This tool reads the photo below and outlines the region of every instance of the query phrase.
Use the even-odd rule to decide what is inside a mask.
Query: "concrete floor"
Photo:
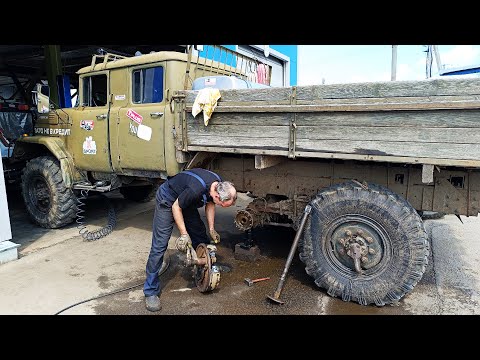
[[[174,249],[173,240],[179,235],[175,228],[167,252],[168,266],[161,277],[162,289],[161,300],[163,308],[158,314],[145,311],[142,288],[145,268],[151,241],[151,231],[154,203],[138,204],[124,199],[116,193],[108,194],[117,211],[118,223],[112,234],[97,241],[86,242],[79,234],[75,223],[63,229],[47,230],[31,224],[26,217],[20,195],[17,191],[10,191],[8,197],[12,227],[13,242],[20,244],[18,260],[0,265],[0,314],[76,314],[185,315],[322,315],[353,314],[398,315],[419,314],[423,315],[480,314],[480,244],[479,240],[480,220],[476,217],[462,217],[463,224],[454,216],[425,222],[431,240],[432,252],[426,272],[415,288],[397,304],[380,307],[359,305],[328,296],[324,290],[317,287],[306,273],[297,255],[293,259],[281,297],[285,305],[275,305],[266,300],[266,295],[273,295],[284,266],[295,233],[289,228],[262,228],[255,231],[255,238],[261,251],[260,259],[253,263],[234,259],[234,248],[236,243],[243,241],[245,235],[234,227],[233,216],[236,211],[243,208],[250,199],[242,194],[234,208],[217,208],[216,227],[222,238],[217,254],[217,263],[223,266],[219,288],[209,293],[199,293],[193,281],[191,269],[183,266],[183,254]],[[106,224],[106,206],[103,196],[88,198],[85,215],[89,231]],[[243,281],[247,278],[270,277],[270,280],[257,283],[249,288]],[[113,294],[107,294],[126,288],[130,289]]]

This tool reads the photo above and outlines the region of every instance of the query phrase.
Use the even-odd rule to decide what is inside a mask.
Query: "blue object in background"
[[[70,83],[69,76],[67,75],[58,75],[57,77],[57,81],[59,104],[60,108],[71,108],[72,106],[70,90]]]
[[[297,45],[269,45],[270,49],[272,49],[289,58],[290,68],[290,77],[289,86],[295,86],[297,83],[297,69],[298,47]],[[232,58],[232,54],[220,51],[212,46],[204,45],[202,51],[199,51],[199,56],[204,57],[208,59],[212,59],[216,61],[224,63],[230,66],[236,67],[236,60]],[[236,51],[238,45],[220,45],[223,47],[231,50]]]

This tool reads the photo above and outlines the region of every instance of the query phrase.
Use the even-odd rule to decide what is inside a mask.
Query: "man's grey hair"
[[[232,183],[228,181],[221,181],[223,182],[218,182],[216,189],[217,193],[218,191],[220,201],[227,201],[232,199],[232,193],[234,193],[233,200],[235,203],[236,199],[236,190],[233,183]]]

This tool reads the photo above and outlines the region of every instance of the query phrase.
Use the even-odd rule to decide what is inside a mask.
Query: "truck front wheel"
[[[76,198],[72,190],[66,187],[63,181],[60,165],[56,158],[49,156],[41,156],[33,159],[26,163],[22,176],[22,194],[27,211],[31,219],[37,224],[45,228],[58,228],[66,225],[72,222],[76,215]]]
[[[362,186],[354,182],[335,185],[319,192],[311,202],[312,207],[311,214],[306,223],[303,238],[299,245],[300,259],[304,262],[307,274],[313,277],[316,284],[327,291],[330,296],[341,298],[345,301],[353,301],[363,305],[374,304],[381,306],[395,302],[411,291],[424,274],[428,262],[429,248],[428,238],[422,219],[407,201],[385,187],[374,185]]]

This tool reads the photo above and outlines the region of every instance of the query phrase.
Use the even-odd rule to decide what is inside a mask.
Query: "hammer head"
[[[250,279],[249,278],[245,278],[244,280],[245,282],[248,286],[252,286],[254,282]]]

